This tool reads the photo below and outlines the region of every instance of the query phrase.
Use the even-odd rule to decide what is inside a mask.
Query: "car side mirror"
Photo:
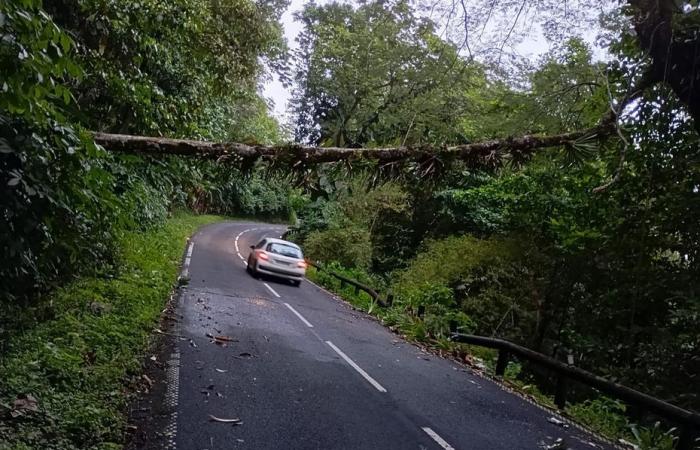
[[[255,245],[251,245],[250,247],[251,249],[255,249]]]

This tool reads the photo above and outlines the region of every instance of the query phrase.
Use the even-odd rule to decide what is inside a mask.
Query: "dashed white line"
[[[313,328],[313,325],[297,311],[289,304],[285,302],[285,306],[293,312],[307,327],[312,328]]]
[[[428,427],[423,427],[422,430],[426,433],[445,450],[455,450],[451,445],[446,442],[446,441],[430,428]]]
[[[361,368],[351,359],[330,341],[326,341],[327,344],[343,359],[353,368],[359,373],[374,387],[381,392],[387,392],[387,390],[375,380]]]
[[[263,283],[267,288],[270,292],[278,298],[282,297],[270,286],[266,283]]]

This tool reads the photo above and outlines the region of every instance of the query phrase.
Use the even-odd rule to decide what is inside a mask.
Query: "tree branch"
[[[286,163],[291,167],[343,161],[374,161],[381,164],[392,163],[404,160],[424,160],[443,157],[461,160],[471,167],[490,168],[499,167],[504,161],[509,159],[517,163],[526,161],[536,150],[549,147],[572,145],[579,139],[589,139],[595,136],[604,137],[612,133],[615,129],[611,122],[605,121],[599,125],[586,130],[547,136],[537,135],[526,135],[518,137],[491,140],[455,146],[430,146],[379,148],[366,148],[312,147],[295,144],[271,146],[236,143],[221,143],[176,139],[124,135],[101,133],[94,133],[95,142],[109,151],[133,154],[194,156],[236,162],[250,161],[259,159],[279,163]]]

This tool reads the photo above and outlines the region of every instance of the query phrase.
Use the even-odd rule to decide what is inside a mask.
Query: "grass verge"
[[[119,272],[109,277],[80,279],[58,290],[45,301],[52,306],[55,317],[11,338],[0,361],[0,449],[120,449],[124,438],[125,417],[123,411],[127,398],[129,378],[140,373],[142,359],[154,327],[175,283],[187,239],[199,226],[221,220],[215,216],[197,216],[179,212],[159,228],[145,232],[125,234],[120,241],[121,257]]]

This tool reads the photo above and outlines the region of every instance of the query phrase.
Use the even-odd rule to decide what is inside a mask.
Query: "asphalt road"
[[[168,370],[168,403],[172,406],[165,447],[183,449],[522,449],[546,448],[563,438],[562,448],[583,449],[609,448],[575,427],[565,428],[547,421],[552,415],[453,362],[435,357],[398,338],[378,323],[305,280],[299,288],[283,281],[253,279],[244,269],[250,246],[265,236],[280,236],[285,227],[255,223],[227,222],[204,227],[193,238],[182,270],[189,271],[190,284],[181,290],[177,312],[181,318]],[[238,425],[211,420],[210,415],[223,419],[241,419]],[[217,342],[209,336],[228,336],[233,340]]]

